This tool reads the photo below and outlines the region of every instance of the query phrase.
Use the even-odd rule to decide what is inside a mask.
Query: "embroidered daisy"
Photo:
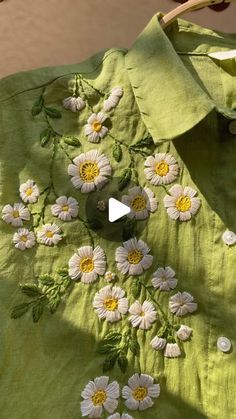
[[[128,273],[130,275],[138,275],[142,274],[144,270],[148,269],[152,264],[153,260],[153,256],[148,254],[150,250],[146,244],[142,240],[138,240],[135,238],[133,238],[124,242],[122,247],[121,246],[116,249],[115,258],[117,265],[118,270],[124,274]]]
[[[2,212],[2,219],[8,224],[10,224],[15,227],[19,227],[23,225],[23,221],[27,221],[30,220],[30,213],[28,209],[21,203],[16,203],[12,206],[8,204],[3,207]]]
[[[130,218],[135,218],[139,220],[142,220],[147,218],[150,212],[156,211],[158,204],[153,192],[148,188],[143,189],[139,186],[136,186],[128,190],[128,195],[124,195],[121,200],[126,205],[131,208],[131,212],[127,216]]]
[[[81,394],[82,398],[84,399],[81,403],[81,409],[82,417],[87,416],[91,418],[98,418],[102,416],[105,408],[108,413],[113,413],[116,409],[118,405],[118,399],[120,395],[120,390],[119,385],[116,380],[109,384],[109,376],[100,376],[91,381],[87,384]]]
[[[122,390],[122,395],[125,400],[125,405],[131,410],[141,410],[139,411],[145,410],[150,407],[154,405],[152,398],[157,398],[160,393],[160,384],[155,384],[153,379],[150,375],[144,374],[140,374],[136,373],[128,379],[128,386],[124,386]]]
[[[83,246],[76,251],[78,252],[74,254],[69,261],[69,276],[74,280],[80,278],[82,283],[91,283],[95,281],[99,275],[104,275],[106,268],[106,261],[105,254],[103,250],[100,246],[96,246],[94,250],[91,246]]]
[[[81,193],[87,193],[92,191],[96,189],[101,189],[108,181],[107,177],[111,176],[111,166],[109,161],[105,155],[100,153],[98,150],[91,150],[78,156],[73,160],[74,164],[70,164],[68,167],[68,175],[72,176],[71,180],[76,189],[81,189]]]
[[[64,108],[73,112],[76,112],[81,110],[85,107],[85,103],[81,97],[70,96],[70,97],[65,98],[62,103]]]
[[[126,413],[120,414],[121,413],[116,413],[114,414],[109,416],[107,419],[134,419],[133,417]]]
[[[131,315],[129,319],[133,327],[138,327],[145,330],[149,329],[154,321],[157,319],[157,313],[154,306],[153,305],[150,301],[145,300],[143,304],[142,305],[139,301],[135,301],[131,306],[130,305],[129,312]]]
[[[99,318],[108,320],[110,322],[115,322],[121,319],[121,315],[126,313],[128,310],[128,301],[126,297],[124,299],[125,291],[119,287],[108,285],[104,287],[99,291],[95,295],[93,302],[93,306]]]
[[[60,240],[62,240],[61,231],[59,227],[54,223],[49,223],[42,226],[42,229],[37,232],[37,238],[39,243],[44,244],[49,246],[56,245],[57,245]]]
[[[175,159],[171,154],[163,153],[159,153],[154,156],[149,156],[146,160],[144,164],[145,167],[144,172],[146,176],[147,180],[148,180],[154,185],[168,184],[174,181],[178,175],[178,165]]]
[[[166,357],[172,358],[179,357],[181,355],[181,351],[177,343],[167,343],[165,348],[164,355]]]
[[[15,242],[15,247],[23,251],[24,250],[30,248],[32,248],[35,244],[35,237],[34,233],[25,228],[21,228],[14,234],[13,239],[14,244]]]
[[[102,138],[107,134],[108,130],[108,128],[101,124],[106,120],[107,116],[102,112],[97,113],[99,114],[94,113],[89,117],[86,125],[85,126],[85,133],[88,137],[90,142],[94,143],[98,143],[100,140],[100,138]]]
[[[166,345],[166,340],[165,338],[161,338],[161,337],[156,336],[152,339],[151,344],[152,348],[158,351],[164,349],[164,348]]]
[[[110,271],[107,271],[105,274],[105,280],[109,282],[114,281],[116,277],[116,274]]]
[[[176,333],[177,336],[180,340],[185,341],[191,336],[192,332],[192,328],[189,327],[185,325],[181,325],[177,332]]]
[[[164,268],[162,267],[161,267],[156,270],[153,275],[152,282],[154,288],[158,288],[163,291],[170,291],[170,290],[175,288],[177,284],[178,280],[175,277],[175,273],[173,269],[168,266]]]
[[[103,107],[104,111],[109,111],[117,106],[123,94],[123,89],[120,87],[116,87],[112,89],[108,98],[104,101],[104,105]]]
[[[40,193],[39,192],[38,186],[36,185],[34,181],[29,179],[25,183],[21,184],[19,190],[21,198],[25,203],[33,203],[37,202],[38,198]]]
[[[197,303],[193,302],[194,298],[193,297],[190,293],[186,292],[180,293],[182,292],[179,292],[171,297],[170,296],[169,304],[169,308],[171,312],[177,316],[182,316],[188,313],[191,313],[197,310]]]
[[[175,220],[179,219],[181,221],[186,221],[191,219],[192,215],[196,214],[199,208],[201,203],[199,198],[195,197],[196,191],[190,187],[183,187],[180,185],[175,185],[169,189],[169,195],[164,196],[164,205],[167,209],[167,212],[170,217]]]
[[[78,202],[73,198],[71,197],[67,198],[66,196],[60,196],[60,197],[56,199],[56,204],[52,205],[51,207],[51,211],[53,215],[64,221],[67,221],[77,217],[79,208]]]

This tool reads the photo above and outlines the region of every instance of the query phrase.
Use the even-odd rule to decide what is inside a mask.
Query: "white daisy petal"
[[[148,188],[144,188],[144,189],[139,186],[136,186],[128,190],[128,195],[122,196],[121,200],[124,204],[130,206],[131,211],[128,215],[129,218],[135,218],[139,220],[142,220],[147,218],[150,212],[156,211],[158,204],[157,200],[154,196],[153,192]]]
[[[168,216],[174,220],[187,221],[191,219],[192,215],[196,214],[199,208],[201,203],[200,199],[195,197],[197,192],[192,188],[188,186],[184,188],[180,185],[175,185],[168,190],[169,195],[164,196],[164,205],[167,209]]]
[[[100,138],[102,138],[107,134],[108,130],[108,128],[103,125],[103,122],[107,119],[107,115],[102,112],[97,113],[99,114],[94,113],[88,118],[87,123],[84,128],[85,134],[86,135],[87,135],[90,142],[96,143],[100,141]]]
[[[38,187],[33,180],[30,179],[25,182],[26,183],[21,184],[19,190],[21,198],[25,203],[33,203],[37,202],[39,195],[39,189]]]
[[[152,256],[148,254],[150,249],[148,247],[142,240],[138,240],[134,238],[123,243],[123,246],[118,247],[116,250],[115,259],[117,263],[117,267],[119,271],[120,271],[124,274],[129,272],[129,275],[137,275],[142,274],[144,270],[148,269],[152,264],[153,260]]]
[[[95,281],[99,275],[103,275],[106,270],[106,259],[105,254],[102,248],[98,246],[94,249],[90,246],[84,246],[79,248],[75,254],[70,258],[69,263],[69,275],[71,279],[75,280],[80,278],[82,283],[91,283]]]
[[[115,322],[121,320],[121,314],[125,314],[128,310],[128,300],[123,297],[125,291],[118,287],[113,287],[109,285],[104,287],[94,295],[93,306],[95,310],[100,318],[105,319],[110,322]]]
[[[10,224],[15,227],[20,227],[23,225],[23,221],[27,221],[30,220],[30,213],[28,209],[23,204],[19,203],[16,203],[12,206],[8,204],[3,207],[2,212],[2,219],[8,224]]]
[[[83,153],[75,158],[73,161],[74,164],[70,164],[68,167],[68,175],[72,176],[71,180],[73,184],[76,188],[81,190],[82,193],[87,193],[91,192],[96,189],[100,189],[108,182],[108,178],[111,174],[112,171],[110,163],[106,156],[102,154],[96,150],[90,150],[89,152]]]
[[[81,412],[83,417],[88,416],[91,418],[100,418],[103,414],[104,410],[110,413],[114,412],[118,405],[118,399],[120,392],[118,382],[114,381],[109,384],[109,377],[103,376],[99,377],[95,377],[94,381],[90,381],[82,392],[80,396],[84,399],[81,403]]]
[[[14,244],[15,242],[15,247],[18,249],[23,250],[21,251],[28,249],[28,248],[32,248],[35,244],[35,237],[34,233],[25,228],[21,228],[14,234],[13,239]]]
[[[78,202],[73,198],[71,197],[67,198],[66,196],[62,196],[58,198],[57,199],[55,204],[51,206],[51,211],[53,215],[64,221],[68,221],[72,219],[72,218],[76,218],[78,214],[79,208]]]
[[[182,316],[188,313],[191,313],[197,310],[197,303],[193,302],[193,298],[192,295],[186,292],[180,293],[182,292],[179,292],[171,297],[170,296],[169,303],[169,308],[171,312],[177,316]]]
[[[132,377],[129,378],[128,382],[128,386],[124,386],[122,390],[122,396],[125,400],[125,405],[131,410],[138,410],[142,411],[152,406],[154,403],[152,399],[158,397],[160,393],[160,388],[159,384],[154,384],[152,377],[146,374],[139,374],[135,373]]]
[[[149,156],[146,160],[144,164],[145,167],[144,172],[146,176],[147,180],[148,180],[154,185],[168,184],[174,181],[178,175],[178,165],[175,159],[172,155],[164,153],[158,153],[153,156]]]
[[[158,288],[162,291],[170,291],[170,290],[175,288],[177,284],[178,280],[175,277],[175,273],[171,267],[161,267],[156,270],[153,275],[152,282],[154,288]]]
[[[154,306],[153,305],[150,301],[145,300],[142,305],[139,301],[135,301],[131,306],[130,305],[129,312],[131,315],[129,319],[133,327],[138,327],[145,330],[149,329],[154,321],[157,319],[157,313]]]

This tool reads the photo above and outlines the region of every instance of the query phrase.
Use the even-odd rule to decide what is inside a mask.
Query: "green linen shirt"
[[[171,419],[236,418],[236,354],[235,346],[236,296],[235,262],[236,258],[236,61],[232,58],[221,60],[208,54],[236,49],[236,35],[211,30],[180,19],[174,22],[164,31],[158,21],[162,13],[155,14],[130,48],[114,48],[100,52],[80,64],[38,69],[9,76],[0,81],[0,177],[1,231],[0,254],[1,296],[0,360],[1,368],[0,419],[76,419],[81,417]],[[131,208],[131,213],[119,222],[104,226],[100,220],[106,217],[107,201],[112,191],[113,195]],[[90,207],[94,216],[87,216]]]

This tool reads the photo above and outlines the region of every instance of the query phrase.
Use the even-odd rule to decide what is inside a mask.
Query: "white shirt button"
[[[220,351],[224,352],[228,352],[231,348],[231,341],[226,337],[221,336],[221,337],[218,338],[217,342],[217,346]]]
[[[229,230],[228,230],[223,233],[222,238],[225,244],[230,245],[232,245],[236,243],[236,234],[233,232]]]
[[[234,135],[236,135],[236,120],[234,120],[230,122],[228,126],[229,132]]]

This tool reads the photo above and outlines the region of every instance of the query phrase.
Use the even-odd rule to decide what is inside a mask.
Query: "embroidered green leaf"
[[[139,297],[141,292],[141,283],[137,280],[134,279],[132,284],[131,289],[132,294],[135,299]]]
[[[120,145],[121,144],[115,143],[113,147],[112,152],[113,156],[116,161],[116,162],[120,162],[122,158],[122,149]]]
[[[43,285],[48,286],[54,285],[55,282],[53,277],[49,275],[45,274],[44,275],[40,275],[39,278],[40,281]]]
[[[61,140],[65,141],[63,142],[69,145],[74,147],[78,147],[81,146],[81,143],[77,137],[73,136],[65,136],[61,138],[63,139]]]
[[[120,370],[124,373],[125,373],[128,365],[128,360],[125,354],[120,353],[119,357],[118,358],[118,364],[120,368]]]
[[[19,284],[20,288],[23,294],[27,295],[29,297],[33,297],[31,298],[37,297],[41,295],[41,291],[40,290],[36,285],[32,284]]]
[[[61,297],[57,294],[54,298],[50,300],[48,304],[50,312],[53,313],[56,311],[61,301]]]
[[[40,135],[40,142],[42,147],[45,147],[46,145],[49,141],[51,137],[52,132],[50,128],[47,128],[43,130]]]
[[[43,99],[43,95],[40,95],[36,100],[33,105],[32,110],[31,109],[32,116],[35,116],[39,114],[42,110],[43,105],[44,101]]]
[[[120,342],[122,338],[122,334],[117,332],[110,332],[104,337],[103,342],[107,342],[118,343]]]
[[[113,368],[113,366],[114,366],[118,356],[118,352],[113,352],[112,354],[111,352],[105,360],[103,364],[103,372],[105,372]]]
[[[30,303],[23,303],[14,307],[11,312],[11,318],[16,319],[20,317],[26,313],[29,309],[31,305]]]
[[[116,348],[113,344],[114,343],[106,343],[103,341],[104,342],[100,342],[97,349],[97,352],[101,354],[108,353]]]
[[[94,219],[96,218],[88,220],[87,225],[88,223],[89,228],[93,230],[98,230],[102,228],[103,228],[103,223],[98,219]]]
[[[58,271],[57,271],[60,276],[65,279],[69,278],[68,269],[69,268],[66,267],[58,269]]]
[[[132,173],[132,172],[131,168],[128,168],[124,170],[120,178],[118,183],[118,187],[120,191],[124,189],[127,186],[131,179]]]
[[[140,346],[138,342],[136,341],[138,340],[133,339],[129,341],[129,348],[132,353],[136,356],[138,356],[140,352]]]
[[[44,107],[44,109],[47,115],[51,118],[61,118],[61,116],[62,116],[60,111],[54,108],[50,107]]]
[[[131,238],[136,234],[134,234],[135,230],[135,227],[136,223],[134,219],[126,219],[125,223],[123,225],[123,231],[122,233],[123,237],[123,241],[125,241]]]
[[[149,146],[154,145],[154,143],[152,137],[147,137],[143,139],[142,139],[133,145],[130,146],[130,148],[140,148]]]
[[[32,309],[32,314],[33,320],[36,324],[38,322],[43,313],[43,311],[44,307],[42,302],[40,301],[38,301],[37,304],[34,305]]]

